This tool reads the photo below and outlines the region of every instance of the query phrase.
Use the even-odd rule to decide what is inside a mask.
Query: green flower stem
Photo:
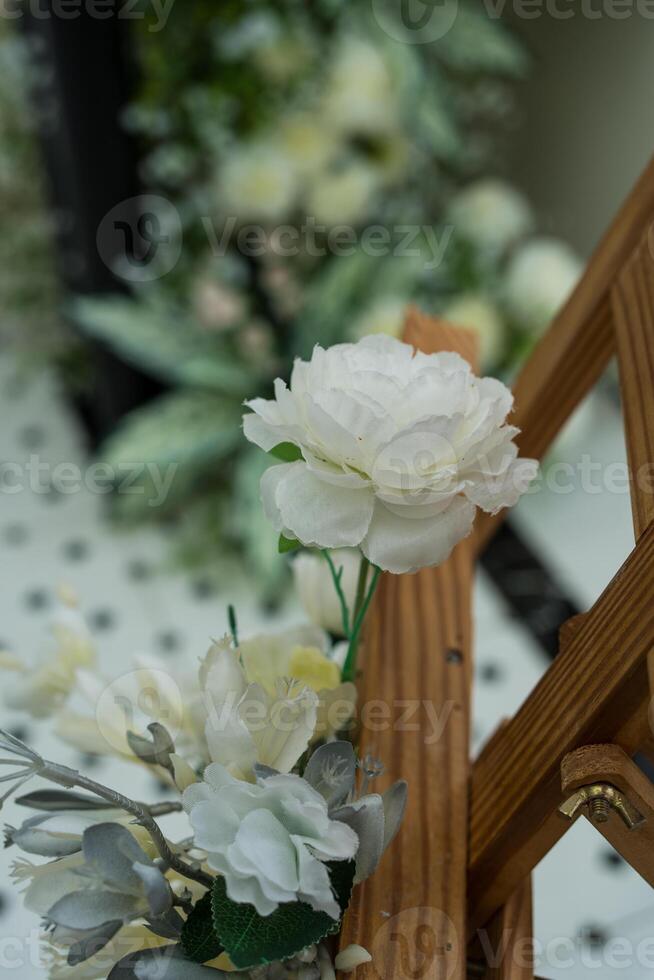
[[[369,586],[366,591],[370,562],[362,556],[358,580],[353,627],[349,639],[348,651],[342,672],[342,681],[354,681],[356,677],[357,659],[361,630],[371,602],[377,587],[381,571],[378,567],[373,566],[374,571]]]
[[[346,598],[342,586],[343,567],[342,566],[337,570],[335,566],[331,555],[328,550],[323,550],[322,553],[328,564],[331,573],[334,586],[340,603],[343,629],[345,637],[350,637],[350,632],[349,613]]]

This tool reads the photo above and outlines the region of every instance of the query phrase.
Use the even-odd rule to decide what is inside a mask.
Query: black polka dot
[[[45,430],[39,425],[34,424],[26,426],[19,431],[19,442],[25,448],[31,450],[37,449],[43,447],[46,441]]]
[[[47,504],[58,504],[65,496],[56,486],[52,484],[44,488],[43,492],[39,493],[39,497]]]
[[[73,539],[73,540],[66,542],[63,547],[63,552],[66,559],[70,561],[82,561],[88,557],[90,550],[88,543],[82,539]]]
[[[601,852],[601,861],[606,867],[612,871],[618,871],[626,868],[627,866],[623,858],[615,850],[607,849]]]
[[[132,559],[127,565],[127,576],[133,581],[143,581],[147,579],[151,576],[151,567],[145,560],[139,559]]]
[[[446,662],[453,664],[461,664],[463,661],[463,655],[461,651],[454,648],[449,648],[446,653]]]
[[[21,741],[26,743],[29,741],[30,735],[29,729],[24,725],[16,725],[9,729],[9,733],[15,738],[19,739]]]
[[[3,533],[3,537],[6,544],[13,546],[20,546],[28,539],[29,535],[27,526],[21,523],[15,523],[6,526]]]
[[[486,683],[496,683],[502,679],[503,675],[503,670],[497,663],[490,662],[480,666],[480,679]]]
[[[40,588],[36,588],[28,591],[25,596],[25,603],[30,610],[35,611],[39,611],[45,609],[49,604],[50,599],[46,590]]]
[[[92,629],[99,631],[111,630],[115,625],[116,620],[113,611],[109,609],[98,609],[93,611],[89,615],[89,622]]]
[[[579,940],[581,944],[593,949],[600,949],[606,946],[610,938],[608,934],[602,927],[595,924],[589,924],[581,927],[579,934]]]
[[[159,633],[156,638],[156,641],[159,647],[163,652],[172,653],[180,649],[181,643],[180,635],[175,630],[166,630]]]
[[[7,909],[9,905],[9,900],[8,895],[4,891],[0,891],[0,915],[4,914]]]
[[[80,756],[80,763],[82,770],[87,770],[96,769],[102,764],[102,757],[93,753],[82,753]]]
[[[208,578],[198,578],[191,585],[191,591],[195,598],[200,599],[206,599],[212,597],[218,592],[214,582]]]

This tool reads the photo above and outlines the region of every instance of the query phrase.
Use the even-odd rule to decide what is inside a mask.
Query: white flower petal
[[[372,563],[395,574],[414,572],[421,568],[440,564],[446,560],[455,545],[469,534],[472,529],[475,513],[475,506],[461,497],[455,497],[449,507],[437,517],[419,520],[399,517],[379,501],[376,505],[369,531],[361,546],[362,551]]]
[[[332,486],[320,480],[311,473],[303,461],[290,464],[272,467],[264,473],[261,483],[262,498],[266,512],[278,531],[285,531],[305,545],[326,548],[356,547],[365,536],[372,515],[374,498],[372,492],[366,489],[356,490]]]

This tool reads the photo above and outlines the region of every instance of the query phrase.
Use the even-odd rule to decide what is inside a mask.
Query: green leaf
[[[181,943],[185,956],[197,963],[204,963],[215,958],[223,952],[223,948],[214,930],[211,893],[207,892],[196,904],[185,923],[181,935]]]
[[[290,539],[281,534],[280,533],[278,544],[278,554],[285,554],[296,550],[301,547],[301,543],[296,539]]]
[[[72,306],[72,317],[86,333],[104,342],[126,360],[146,370],[167,382],[213,388],[239,395],[246,394],[253,384],[253,374],[234,355],[223,337],[203,331],[188,317],[176,309],[161,303],[144,302],[134,298],[105,296],[107,297],[77,299]]]
[[[239,456],[234,474],[233,497],[228,512],[231,532],[236,534],[244,554],[248,574],[255,579],[258,591],[266,602],[276,602],[288,583],[289,571],[287,563],[278,551],[278,534],[265,516],[260,499],[260,482],[262,474],[269,468],[271,462],[269,457],[257,448],[248,446]]]
[[[316,912],[305,902],[282,903],[270,916],[261,917],[252,905],[245,903],[235,903],[227,896],[224,878],[215,879],[212,899],[214,928],[224,948],[237,969],[248,969],[252,967],[290,958],[309,946],[338,931],[341,923],[322,912]],[[329,864],[332,885],[342,911],[346,909],[350,899],[356,863],[350,861]]]
[[[284,442],[280,443],[270,450],[270,454],[280,460],[287,462],[293,462],[302,459],[302,454],[300,448],[291,442]]]

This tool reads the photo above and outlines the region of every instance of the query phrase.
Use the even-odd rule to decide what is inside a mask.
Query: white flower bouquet
[[[369,784],[383,770],[383,760],[356,757],[356,681],[359,638],[380,572],[408,572],[444,562],[455,544],[470,532],[477,506],[491,512],[514,503],[535,475],[536,463],[516,457],[515,429],[506,423],[512,397],[499,381],[476,378],[465,361],[450,352],[427,356],[392,338],[375,337],[325,350],[316,347],[310,362],[297,361],[289,387],[278,381],[273,401],[253,400],[243,422],[247,437],[277,458],[260,483],[264,507],[285,552],[303,546],[315,552],[299,557],[316,589],[334,585],[335,606],[304,602],[332,620],[337,608],[345,641],[332,647],[328,635],[316,625],[247,639],[239,638],[235,613],[230,609],[231,634],[212,644],[194,676],[173,677],[156,663],[141,660],[131,675],[131,705],[147,705],[143,719],[123,712],[126,691],[105,697],[92,640],[78,614],[69,607],[57,625],[58,649],[48,663],[33,671],[6,655],[2,665],[15,674],[11,702],[40,717],[55,715],[58,735],[88,751],[112,752],[151,768],[178,793],[175,800],[148,804],[128,798],[73,769],[48,760],[7,732],[0,732],[6,799],[35,775],[55,785],[17,800],[33,813],[19,826],[6,828],[6,844],[46,859],[41,865],[18,859],[13,877],[27,884],[24,904],[44,918],[53,979],[124,980],[135,978],[334,978],[334,969],[351,969],[370,958],[366,951],[352,946],[332,959],[329,937],[338,932],[353,888],[372,874],[401,825],[408,785],[401,779],[380,795]],[[186,835],[171,841],[158,821],[172,812],[187,820]],[[70,708],[72,689],[86,693],[94,710],[89,717]],[[358,572],[351,564],[358,550]]]

